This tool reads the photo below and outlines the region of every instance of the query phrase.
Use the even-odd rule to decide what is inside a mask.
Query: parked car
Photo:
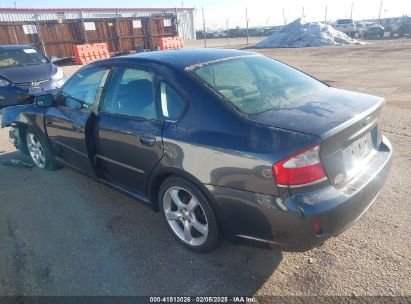
[[[411,35],[411,17],[407,16],[401,16],[391,27],[391,36],[394,36],[396,33],[398,36]]]
[[[393,32],[392,27],[398,20],[400,18],[383,18],[385,19],[381,19],[381,24],[384,28],[385,30],[385,32],[391,33]]]
[[[302,251],[318,246],[331,237],[339,234],[361,217],[374,201],[386,179],[390,168],[392,150],[389,142],[382,134],[381,112],[384,104],[384,98],[333,88],[287,65],[252,52],[217,49],[185,50],[153,52],[113,58],[92,63],[77,72],[53,95],[44,93],[34,97],[34,103],[4,109],[1,127],[11,126],[11,139],[18,149],[29,154],[37,167],[50,170],[61,164],[74,168],[104,183],[127,193],[161,213],[172,233],[183,245],[197,252],[209,251],[216,247],[222,236],[234,242],[289,251]]]
[[[368,26],[367,26],[363,32],[362,35],[363,38],[372,37],[384,37],[384,33],[385,31],[384,27],[378,24],[372,24]]]
[[[227,32],[225,31],[220,31],[213,33],[213,37],[216,38],[222,38],[227,37]]]
[[[333,28],[334,27],[337,30],[342,32],[351,37],[354,37],[357,32],[356,26],[353,20],[351,19],[338,19],[334,24]]]
[[[52,63],[50,59],[46,58],[43,54],[34,48],[28,45],[0,45],[0,109],[7,106],[14,105],[25,102],[31,93],[46,90],[57,88],[62,86],[66,79],[63,71]]]

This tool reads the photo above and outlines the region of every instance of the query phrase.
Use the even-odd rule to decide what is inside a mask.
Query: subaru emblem
[[[364,126],[368,124],[369,123],[371,118],[369,116],[367,117],[363,120],[363,124]]]

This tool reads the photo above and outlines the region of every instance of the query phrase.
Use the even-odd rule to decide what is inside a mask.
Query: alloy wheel
[[[201,246],[207,239],[209,228],[207,218],[199,200],[189,191],[181,187],[174,186],[168,189],[165,193],[163,199],[163,210],[168,223],[176,236],[189,245],[194,246]]]
[[[40,142],[37,137],[33,134],[32,133],[28,133],[26,139],[29,152],[34,163],[40,168],[45,168],[46,164],[46,158],[44,150]]]

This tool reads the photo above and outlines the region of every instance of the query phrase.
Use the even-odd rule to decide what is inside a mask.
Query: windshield
[[[48,61],[46,57],[36,50],[32,48],[26,48],[24,49],[6,49],[0,50],[0,68],[4,68],[20,66],[33,65],[37,65],[47,63]]]
[[[192,72],[227,99],[242,112],[250,115],[255,114],[276,108],[281,108],[298,101],[306,97],[317,93],[328,86],[286,65],[267,57],[255,55],[257,56],[239,57],[223,61],[206,64],[197,68]]]
[[[352,19],[339,19],[341,20],[337,20],[336,24],[350,24],[352,23]]]

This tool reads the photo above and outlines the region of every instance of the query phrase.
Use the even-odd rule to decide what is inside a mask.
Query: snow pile
[[[364,43],[354,39],[339,31],[335,30],[332,26],[317,22],[302,23],[301,19],[297,19],[289,24],[281,30],[255,45],[254,48],[274,48],[287,47],[291,48],[306,47],[315,47],[337,45],[360,44],[364,44]]]

